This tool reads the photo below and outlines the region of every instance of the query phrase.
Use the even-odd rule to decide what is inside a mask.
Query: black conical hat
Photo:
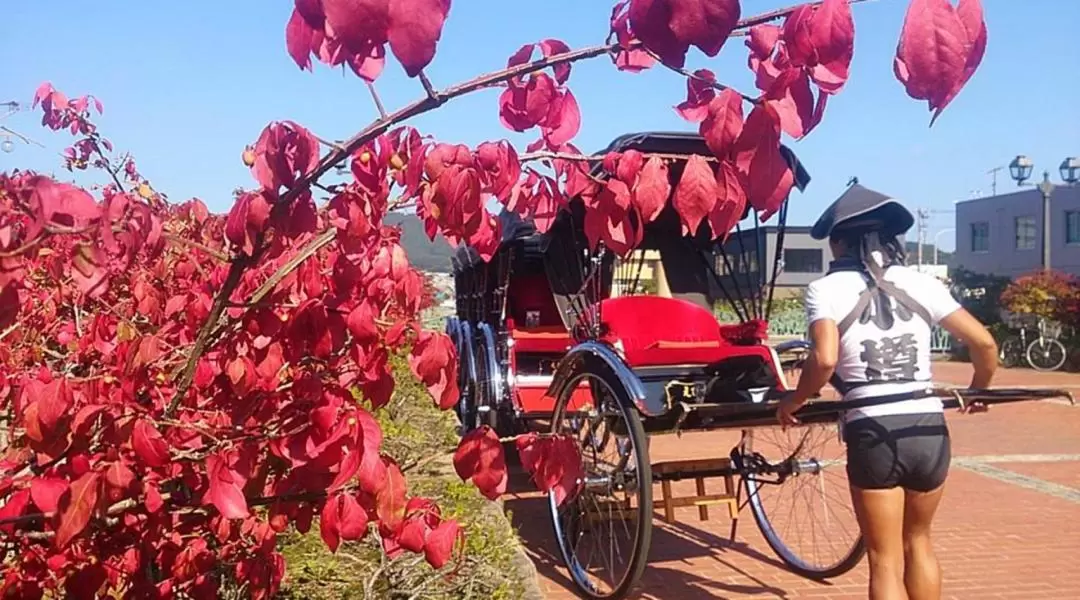
[[[883,234],[891,236],[900,236],[914,225],[914,217],[899,201],[856,183],[848,188],[836,201],[826,209],[811,229],[811,237],[821,240],[828,238],[834,233],[841,231],[879,231]]]

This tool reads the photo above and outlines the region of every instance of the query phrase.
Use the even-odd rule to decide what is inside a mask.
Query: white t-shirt
[[[877,302],[871,302],[861,318],[856,318],[841,338],[836,374],[844,382],[904,380],[896,383],[880,383],[855,387],[844,396],[846,400],[911,392],[926,388],[931,378],[931,325],[889,297],[892,319],[876,314]],[[855,271],[837,271],[813,282],[808,286],[805,296],[808,324],[824,318],[839,323],[856,307],[859,297],[867,286],[863,275]],[[886,271],[883,278],[904,291],[928,313],[934,325],[961,307],[944,284],[935,277],[902,266],[891,266]],[[900,401],[848,411],[844,421],[886,415],[943,412],[941,399],[932,397]]]

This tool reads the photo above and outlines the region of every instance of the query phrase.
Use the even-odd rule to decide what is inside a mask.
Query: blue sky
[[[71,96],[92,92],[105,102],[105,114],[98,123],[119,149],[134,151],[141,171],[176,201],[197,195],[216,211],[227,210],[233,188],[253,183],[239,156],[269,120],[294,119],[325,138],[343,139],[377,116],[363,83],[355,77],[317,65],[315,74],[299,71],[285,53],[284,30],[293,2],[286,0],[254,0],[159,2],[54,0],[50,2],[14,2],[4,8],[4,31],[0,39],[0,101],[17,100],[28,104],[37,85],[47,79]],[[981,69],[931,130],[926,105],[907,98],[891,71],[892,59],[907,0],[879,0],[855,6],[856,54],[848,87],[830,103],[823,125],[793,147],[815,179],[804,194],[793,196],[791,223],[807,224],[842,191],[849,176],[916,207],[935,209],[930,235],[952,225],[952,202],[991,191],[989,170],[1024,152],[1054,175],[1063,156],[1080,154],[1080,47],[1075,40],[1080,3],[1062,0],[984,0],[990,43]],[[455,0],[430,77],[439,88],[500,67],[521,44],[554,36],[576,47],[604,41],[612,0],[547,0],[543,1]],[[581,105],[584,124],[576,142],[585,151],[597,150],[622,132],[646,130],[682,130],[691,128],[670,109],[685,96],[680,77],[660,68],[638,75],[619,73],[603,58],[575,66],[570,85]],[[441,140],[471,144],[506,137],[525,144],[533,137],[511,134],[499,125],[495,90],[460,99],[412,123]],[[20,144],[14,154],[0,154],[0,171],[15,167],[52,171],[68,137],[41,129],[35,116],[22,112],[4,122],[46,144],[48,151]],[[689,66],[711,68],[726,82],[753,93],[744,46],[736,39],[714,60],[692,51]],[[392,62],[377,86],[385,104],[391,109],[418,97],[423,91]],[[744,15],[788,4],[772,0],[743,0]],[[1004,171],[998,177],[999,192],[1013,185]],[[941,235],[942,247],[952,247],[952,234]]]

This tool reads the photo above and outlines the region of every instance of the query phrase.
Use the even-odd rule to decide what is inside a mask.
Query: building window
[[[797,249],[793,248],[784,250],[783,259],[784,271],[790,273],[819,273],[823,272],[823,251],[820,249]]]
[[[1080,244],[1080,211],[1066,211],[1066,244]]]
[[[721,275],[742,275],[758,271],[758,264],[756,252],[752,250],[740,254],[729,248],[726,253],[726,261],[725,254],[718,252],[715,259],[717,273]],[[728,268],[729,263],[731,267],[730,271]]]
[[[989,243],[990,231],[988,222],[971,223],[971,252],[989,252]]]
[[[1035,220],[1033,216],[1024,216],[1015,218],[1015,248],[1019,250],[1029,250],[1036,248],[1036,231]]]

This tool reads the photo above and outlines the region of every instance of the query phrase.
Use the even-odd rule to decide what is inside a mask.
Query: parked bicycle
[[[1029,328],[1025,326],[1019,327],[1019,334],[1005,340],[1000,346],[1000,356],[1003,366],[1010,367],[1020,366],[1025,363],[1035,370],[1042,372],[1056,371],[1063,366],[1067,358],[1067,350],[1059,340],[1062,330],[1061,324],[1039,317],[1033,334],[1029,333]]]

